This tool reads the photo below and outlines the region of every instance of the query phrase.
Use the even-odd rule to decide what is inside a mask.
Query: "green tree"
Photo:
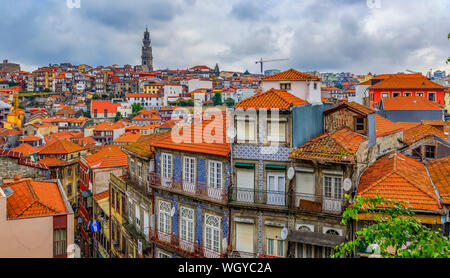
[[[115,116],[114,122],[116,122],[122,119],[123,119],[121,112],[117,112]]]
[[[414,217],[414,212],[402,202],[395,202],[384,199],[378,196],[366,198],[357,195],[351,207],[348,207],[343,214],[342,224],[346,225],[350,220],[358,221],[358,214],[364,212],[375,215],[375,219],[366,226],[355,233],[355,239],[341,244],[335,248],[336,251],[333,257],[343,256],[352,254],[358,249],[375,243],[379,246],[380,256],[387,258],[450,258],[450,240],[438,231],[434,231],[425,226]]]
[[[138,112],[142,110],[143,110],[143,108],[141,104],[139,103],[133,103],[132,106],[132,111],[133,115],[137,115]]]
[[[228,99],[225,99],[224,103],[229,107],[234,107],[235,103],[235,100],[231,98],[226,98]]]
[[[100,98],[100,96],[99,95],[95,93],[94,95],[93,93],[92,99],[95,100],[101,99]]]
[[[83,116],[88,118],[92,118],[91,117],[90,111],[85,111],[87,112],[83,112]]]
[[[9,81],[8,83],[9,87],[11,87],[19,85],[19,83],[13,81]]]
[[[214,98],[213,96],[213,101],[214,105],[222,105],[222,98],[220,93],[215,93]]]

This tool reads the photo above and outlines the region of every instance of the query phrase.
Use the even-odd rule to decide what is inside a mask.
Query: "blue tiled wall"
[[[157,152],[156,155],[156,173],[161,173],[160,170],[160,152]]]
[[[173,175],[176,182],[180,183],[181,181],[181,168],[182,170],[181,161],[181,156],[179,155],[175,155],[174,158],[174,171]]]
[[[202,217],[202,209],[201,204],[197,204],[196,211],[196,221],[195,238],[197,244],[202,245],[202,222],[203,224]]]
[[[204,183],[206,182],[205,178],[206,174],[206,163],[205,159],[202,159],[198,158],[197,161],[197,179],[198,183]]]
[[[231,183],[231,166],[229,162],[226,162],[225,165],[225,188],[227,191]]]
[[[172,205],[175,209],[175,213],[173,217],[172,218],[172,230],[174,235],[178,235],[178,200],[174,195]]]

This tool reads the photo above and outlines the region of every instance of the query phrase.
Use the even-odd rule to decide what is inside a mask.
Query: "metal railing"
[[[181,238],[175,234],[171,233],[167,233],[153,228],[149,228],[149,240],[154,243],[166,246],[185,256],[207,258],[225,258],[226,254],[209,249],[204,246],[198,244]]]
[[[290,208],[297,210],[304,211],[323,212],[337,214],[341,214],[346,205],[346,199],[343,197],[331,197],[323,195],[317,194],[302,193],[296,192],[290,192]]]
[[[196,181],[180,179],[176,179],[173,177],[166,177],[162,176],[158,173],[150,173],[149,180],[149,184],[152,186],[161,188],[166,189],[170,191],[207,199],[222,202],[226,201],[228,196],[227,192],[225,188],[217,188],[211,187],[207,184]]]
[[[247,203],[251,204],[251,203],[272,205],[277,206],[287,206],[288,194],[284,191],[276,191],[255,189],[234,187],[230,187],[229,192],[229,201],[232,202]]]

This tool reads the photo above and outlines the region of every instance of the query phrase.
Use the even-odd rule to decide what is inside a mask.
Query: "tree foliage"
[[[374,243],[378,245],[381,257],[390,258],[450,258],[450,240],[438,231],[434,231],[424,225],[414,217],[414,212],[403,203],[383,199],[377,195],[376,197],[365,198],[360,196],[356,197],[354,203],[344,211],[343,215],[342,224],[346,225],[351,220],[358,221],[358,214],[364,212],[375,215],[375,219],[365,227],[356,232],[356,238],[351,241],[343,243],[335,248],[336,251],[333,257],[338,257],[352,254],[357,249]]]
[[[132,111],[133,115],[136,115],[139,111],[143,110],[143,108],[141,104],[139,103],[133,103],[132,106]]]
[[[235,100],[231,98],[228,98],[224,100],[224,103],[229,107],[234,107],[235,103]]]
[[[117,112],[115,116],[114,122],[116,122],[122,119],[123,119],[121,112]]]
[[[100,99],[100,96],[97,94],[93,94],[92,99],[95,100]]]
[[[215,93],[214,98],[213,96],[213,101],[214,105],[222,105],[222,98],[220,93]]]

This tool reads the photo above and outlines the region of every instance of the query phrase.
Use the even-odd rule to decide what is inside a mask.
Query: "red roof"
[[[382,99],[383,106],[384,110],[443,110],[436,102],[430,101],[424,97],[416,96],[400,96],[392,98],[386,98]]]
[[[201,153],[223,156],[228,156],[230,153],[230,146],[227,135],[228,119],[225,112],[211,115],[211,119],[207,120],[203,119],[201,123],[201,129],[193,128],[198,125],[194,123],[182,125],[184,124],[177,125],[177,128],[172,130],[171,132],[164,132],[155,139],[154,147]],[[188,134],[185,134],[184,131],[188,131]],[[186,140],[182,140],[183,137]]]
[[[13,218],[30,217],[52,215],[59,214],[63,214],[68,212],[66,208],[63,195],[60,191],[57,183],[49,181],[35,181],[30,179],[15,181],[0,186],[3,190],[8,187],[12,189],[13,193],[7,197],[7,218]]]
[[[433,186],[425,168],[424,164],[412,158],[407,157],[399,153],[394,153],[384,156],[368,167],[361,177],[358,188],[357,194],[366,197],[375,197],[378,193],[379,196],[388,200],[408,202],[406,205],[418,210],[437,210],[441,208],[440,201],[436,194]]]
[[[450,156],[439,159],[433,160],[427,163],[427,167],[429,171],[432,178],[433,182],[436,187],[443,202],[445,204],[449,205],[450,203]]]
[[[430,80],[424,76],[420,74],[395,74],[373,85],[368,88],[369,90],[380,89],[443,89],[446,88]],[[378,80],[378,77],[373,78]]]
[[[120,146],[114,145],[106,145],[100,149],[100,151],[92,155],[83,158],[87,163],[90,168],[103,168],[122,167],[126,167],[127,163],[127,157],[126,153],[121,150]]]
[[[103,113],[105,109],[107,109],[107,113],[117,113],[117,108],[122,104],[118,103],[112,103],[108,100],[92,100],[91,103],[91,111],[93,111],[96,109],[97,109],[97,113]]]
[[[344,128],[331,134],[325,133],[309,140],[304,144],[296,149],[293,149],[289,157],[294,159],[317,160],[344,162],[354,162],[356,153],[361,143],[368,139],[364,136],[356,133],[347,128]]]
[[[306,73],[300,72],[294,69],[289,69],[289,70],[278,73],[273,75],[265,76],[260,79],[265,80],[311,80],[309,79],[316,80],[321,80],[320,78]]]
[[[80,151],[84,149],[83,147],[79,146],[79,145],[64,139],[60,139],[62,140],[55,140],[55,141],[44,146],[38,154],[40,155],[55,154],[67,154]]]
[[[20,145],[19,146],[12,149],[9,151],[21,153],[24,156],[28,156],[34,153],[36,153],[42,148],[34,147],[26,143],[24,143]]]
[[[252,109],[250,108],[259,109],[281,109],[286,110],[293,106],[303,105],[308,104],[308,102],[293,95],[284,90],[279,90],[273,88],[263,93],[258,94],[242,100],[238,102],[235,106],[236,109]]]
[[[402,131],[403,129],[401,126],[396,123],[392,122],[385,118],[377,114],[376,113],[375,118],[376,136],[378,137]]]

